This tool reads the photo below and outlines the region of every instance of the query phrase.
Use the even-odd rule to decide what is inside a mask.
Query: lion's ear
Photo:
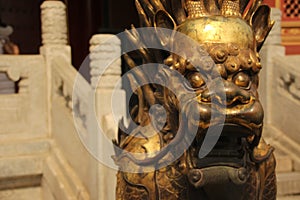
[[[159,38],[162,45],[165,46],[171,43],[172,42],[173,34],[176,29],[176,24],[174,20],[170,15],[170,14],[163,10],[158,10],[160,11],[157,11],[154,17],[154,26],[156,29],[158,38]],[[166,29],[171,29],[169,30]],[[160,29],[161,28],[163,29]]]

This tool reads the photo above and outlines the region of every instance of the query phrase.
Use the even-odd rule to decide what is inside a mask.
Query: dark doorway
[[[116,34],[123,31],[126,28],[130,28],[131,23],[137,25],[138,17],[134,5],[134,0],[68,0],[66,3],[68,7],[69,26],[70,36],[70,43],[72,47],[73,59],[73,65],[77,68],[79,67],[89,52],[89,41],[92,36],[97,33],[109,33]]]
[[[40,12],[40,8],[41,0],[0,0],[0,16],[3,22],[4,23],[12,26],[14,30],[13,34],[10,37],[11,40],[19,46],[21,54],[36,54],[39,52],[39,48],[41,44]]]
[[[138,16],[134,4],[134,0],[62,0],[67,6],[69,33],[69,41],[72,48],[72,61],[74,66],[78,69],[85,58],[89,53],[89,41],[92,36],[97,33],[111,33],[116,34],[123,31],[126,28],[130,28],[131,24],[138,25]],[[38,54],[41,43],[40,7],[43,0],[0,0],[0,16],[3,22],[14,27],[14,32],[10,37],[12,41],[19,45],[21,54]]]

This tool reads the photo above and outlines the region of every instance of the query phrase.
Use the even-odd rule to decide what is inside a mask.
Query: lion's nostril
[[[232,106],[246,104],[250,102],[251,96],[249,92],[241,88],[233,83],[228,81],[224,81],[224,91],[226,99],[223,99],[219,98],[220,103],[226,104],[226,106]],[[221,94],[220,92],[219,94]]]
[[[227,106],[238,105],[244,104],[248,104],[250,102],[251,98],[250,94],[246,91],[243,90],[238,87],[235,87],[238,89],[233,92],[229,93],[226,94]]]
[[[234,98],[227,98],[227,104],[225,105],[233,107],[239,105],[247,104],[249,103],[251,98],[249,96],[249,98],[242,96],[238,96]]]
[[[224,81],[224,87],[222,86],[216,87],[211,87],[209,91],[209,89],[207,89],[201,93],[200,97],[200,101],[206,103],[218,102],[220,104],[226,106],[233,106],[247,104],[249,103],[251,99],[251,95],[248,91],[241,88],[235,84],[229,81]],[[245,81],[241,81],[242,84]]]

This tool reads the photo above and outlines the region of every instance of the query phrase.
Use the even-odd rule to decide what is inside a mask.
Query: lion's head
[[[151,62],[163,63],[183,76],[188,84],[167,70],[155,70],[155,80],[165,81],[172,88],[181,90],[180,97],[176,96],[168,87],[154,84],[142,87],[137,93],[139,98],[138,103],[133,108],[131,113],[136,123],[143,125],[149,123],[149,108],[154,104],[161,104],[167,111],[167,120],[162,131],[160,131],[160,150],[154,157],[141,160],[125,155],[138,165],[149,165],[163,158],[169,150],[179,145],[184,145],[189,129],[197,127],[197,133],[193,139],[187,151],[185,168],[202,168],[221,165],[236,168],[243,167],[247,159],[255,162],[259,162],[266,157],[269,152],[257,154],[257,148],[261,139],[263,120],[263,109],[259,101],[258,92],[258,74],[261,68],[260,59],[258,53],[273,24],[270,20],[270,8],[261,4],[258,0],[245,11],[248,1],[242,2],[234,0],[214,1],[187,1],[183,6],[178,3],[168,10],[168,6],[155,0],[156,4],[151,6],[141,5],[136,1],[142,25],[171,29],[174,34],[165,34],[157,30],[157,36],[146,38],[137,31],[127,32],[129,39],[138,49],[144,63]],[[149,43],[149,40],[159,41],[162,46],[172,46],[175,52],[180,52],[180,56],[172,52],[167,55],[163,52],[147,50],[140,44]],[[152,79],[148,74],[137,73],[136,77],[141,80]],[[131,57],[125,54],[125,59],[132,68],[136,65]],[[189,118],[184,130],[180,129],[182,118]],[[182,34],[189,37],[192,42],[188,42],[180,37],[176,37],[176,33]],[[216,135],[207,133],[208,129],[221,131],[215,140]],[[178,98],[184,98],[189,106],[180,105]],[[156,152],[158,148],[152,148],[145,147],[145,152]],[[207,145],[212,145],[214,148],[205,153]],[[214,144],[209,144],[209,138],[218,142]],[[213,118],[212,113],[217,113]],[[204,159],[202,155],[207,155]]]

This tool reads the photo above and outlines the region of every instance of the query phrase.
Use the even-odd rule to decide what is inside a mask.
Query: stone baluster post
[[[260,53],[262,66],[263,66],[262,72],[260,74],[260,85],[259,87],[260,99],[263,105],[265,112],[265,121],[264,119],[265,124],[270,124],[271,116],[272,114],[271,107],[273,99],[271,99],[271,93],[274,88],[272,88],[272,83],[277,77],[273,77],[274,63],[274,58],[280,56],[285,56],[285,47],[281,45],[281,11],[277,8],[272,8],[271,19],[275,21],[275,24],[266,41]]]
[[[52,45],[50,44],[56,45],[54,44],[61,45],[66,45],[68,40],[67,35],[66,11],[66,8],[64,4],[60,1],[46,1],[41,5],[42,35],[42,41],[43,45]]]
[[[121,85],[115,85],[121,79],[121,42],[115,35],[103,34],[93,35],[90,41],[90,64],[91,84],[95,94],[95,107],[99,125],[111,143],[111,139],[116,138],[118,130],[118,122],[125,113],[125,92],[121,89]],[[113,170],[101,164],[99,164],[98,181],[99,186],[98,199],[115,200],[116,176],[116,171]],[[103,148],[104,145],[100,143],[108,141],[99,141],[99,153],[108,150]],[[115,109],[113,113],[112,106]]]
[[[116,112],[114,114],[118,121],[118,117],[125,113],[125,94],[123,90],[121,90],[121,84],[117,85],[117,82],[120,81],[121,75],[121,43],[119,39],[114,35],[106,34],[99,34],[93,36],[90,41],[90,63],[91,85],[95,92],[96,100],[96,112],[100,121],[103,122],[109,118],[113,117],[112,114],[113,112],[111,107],[114,106]],[[108,127],[109,124],[102,124],[106,128],[111,129],[113,127],[114,131],[110,130],[109,136],[113,138],[115,137],[113,132],[117,131],[116,127],[114,127],[115,123],[110,123],[112,127]],[[119,99],[120,103],[117,105],[113,105],[115,99]]]
[[[63,56],[67,62],[71,64],[71,49],[68,43],[68,32],[66,7],[64,3],[60,1],[50,0],[45,0],[41,5],[41,11],[42,45],[40,48],[40,54],[44,56],[45,60],[46,69],[47,77],[47,92],[48,112],[49,126],[48,124],[49,133],[51,133],[51,122],[52,124],[51,115],[51,106],[52,98],[51,100],[52,78],[52,62],[55,58],[59,56]]]
[[[60,1],[51,0],[47,0],[42,3],[41,8],[41,17],[42,39],[42,45],[43,45],[40,49],[41,54],[45,56],[48,62],[54,57],[57,56],[65,56],[68,61],[71,62],[71,52],[70,47],[68,44],[68,33],[67,18],[66,7],[64,3]]]
[[[115,35],[107,34],[99,34],[93,36],[90,41],[90,60],[91,60],[90,64],[91,84],[93,88],[106,89],[114,89],[116,81],[120,80],[121,72],[121,43],[119,39]]]

